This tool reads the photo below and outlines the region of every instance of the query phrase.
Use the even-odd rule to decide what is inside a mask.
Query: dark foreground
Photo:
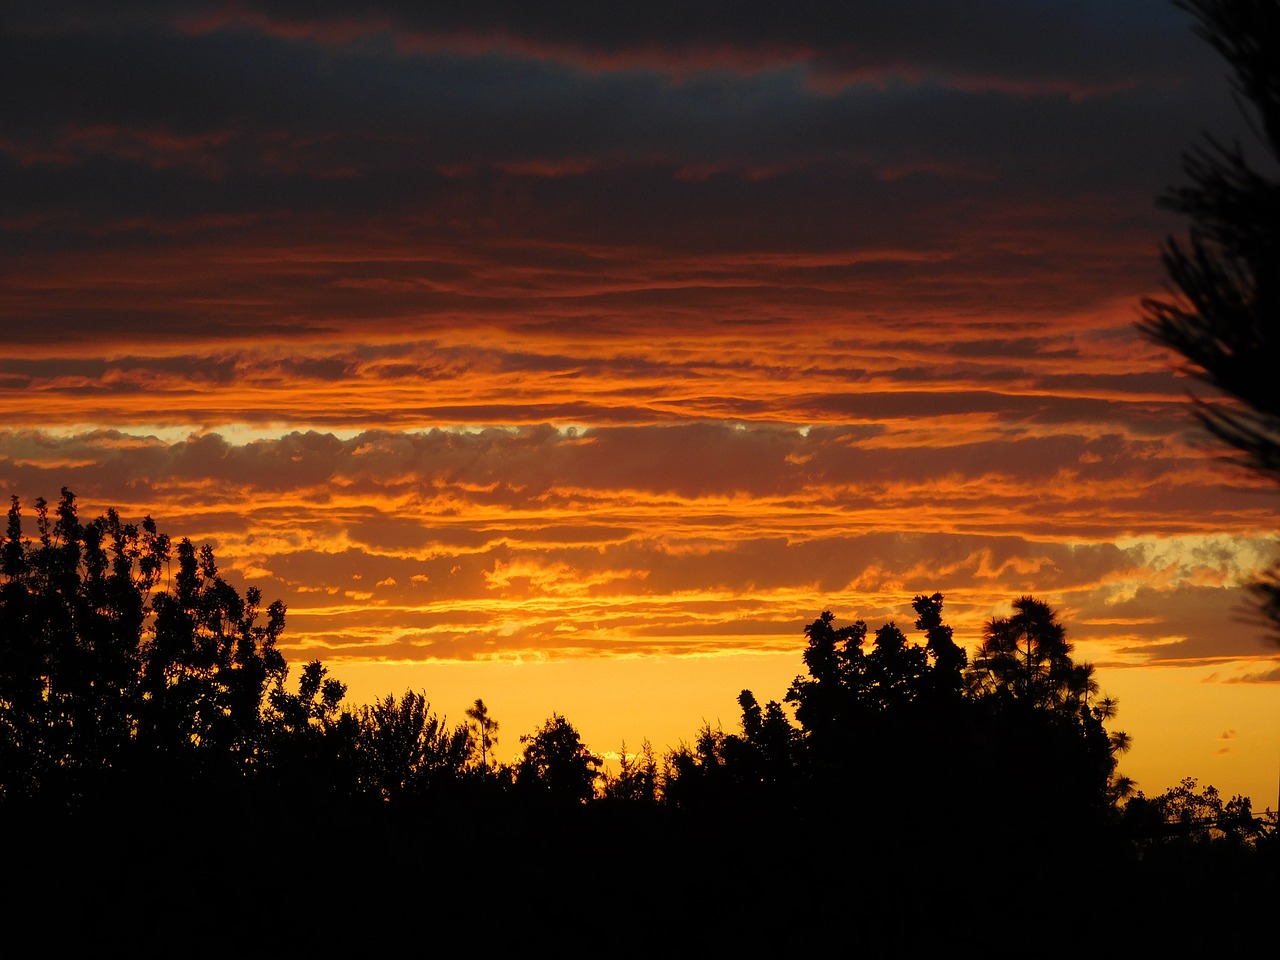
[[[990,841],[893,836],[871,824],[831,824],[826,836],[735,819],[672,820],[603,805],[554,815],[494,816],[464,808],[411,822],[403,817],[256,819],[252,810],[227,811],[199,822],[154,819],[127,824],[10,817],[4,824],[4,894],[0,911],[6,941],[57,955],[114,956],[370,955],[391,947],[424,954],[535,952],[566,956],[684,956],[761,955],[920,956],[923,951],[985,956],[1074,957],[1105,953],[1140,957],[1171,949],[1273,955],[1280,899],[1275,838],[1245,848],[1221,844],[1162,842],[1141,849],[1125,838],[1031,836]]]

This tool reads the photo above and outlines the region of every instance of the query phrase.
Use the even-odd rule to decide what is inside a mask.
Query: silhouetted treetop
[[[488,757],[493,748],[497,743],[498,722],[491,717],[487,706],[481,698],[477,698],[471,707],[466,710],[466,717],[472,722],[476,741],[480,748],[481,769],[488,771]]]
[[[436,792],[446,790],[462,777],[473,752],[474,740],[466,725],[451,726],[432,712],[424,694],[407,691],[399,700],[389,695],[359,710],[359,743],[363,774],[368,779],[364,789],[387,801],[423,800]]]
[[[576,728],[560,714],[554,713],[537,730],[520,738],[524,752],[515,767],[515,783],[529,796],[554,802],[572,804],[585,802],[593,797],[602,761],[583,744]]]
[[[1015,599],[1011,615],[992,619],[971,664],[942,618],[942,595],[915,596],[916,628],[925,633],[925,643],[913,643],[890,621],[873,631],[861,620],[840,628],[829,610],[805,628],[807,677],[796,677],[787,695],[800,728],[794,754],[803,808],[818,800],[818,810],[845,804],[883,822],[902,823],[928,817],[947,836],[982,824],[1010,838],[1031,827],[1029,810],[1074,825],[1102,822],[1131,785],[1116,773],[1116,758],[1130,743],[1123,733],[1108,734],[1104,724],[1115,716],[1115,701],[1099,696],[1091,665],[1072,660],[1072,647],[1053,609],[1031,596]],[[762,716],[750,691],[742,695],[744,741],[761,739]],[[720,751],[730,780],[736,779],[733,738],[724,736]]]
[[[285,606],[277,600],[262,612],[260,591],[250,587],[243,596],[220,576],[212,549],[181,540],[175,548],[149,517],[139,525],[124,524],[114,510],[86,524],[79,519],[74,495],[65,487],[52,517],[44,499],[35,502],[36,539],[24,538],[20,502],[12,498],[0,569],[0,801],[35,800],[46,806],[73,808],[122,790],[227,788],[257,784],[280,750],[280,736],[299,725],[289,711],[303,703],[331,722],[346,688],[325,680],[319,664],[306,668],[297,697],[284,693],[288,667],[276,646],[285,624]]]
[[[828,610],[804,629],[809,643],[802,655],[810,676],[795,678],[786,699],[795,706],[797,720],[807,733],[820,740],[854,719],[926,704],[940,708],[942,701],[955,701],[960,695],[967,655],[953,640],[951,628],[942,622],[942,595],[916,596],[912,602],[917,615],[916,628],[925,632],[925,644],[910,643],[892,621],[876,629],[869,650],[866,645],[868,626],[860,620],[841,628],[834,627],[834,615]]]

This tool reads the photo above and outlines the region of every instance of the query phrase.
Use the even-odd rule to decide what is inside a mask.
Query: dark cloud
[[[1224,680],[1225,683],[1280,683],[1280,664],[1268,669],[1264,669],[1251,672],[1243,676]]]
[[[441,17],[398,8],[367,9],[364,30],[343,10],[208,5],[164,17],[110,17],[56,4],[41,19],[14,17],[5,41],[0,154],[7,166],[9,243],[148,245],[173,232],[215,238],[262,232],[265,220],[288,210],[292,237],[315,228],[367,232],[371,217],[433,236],[490,231],[560,242],[660,245],[684,250],[822,248],[901,241],[920,249],[952,248],[941,226],[960,217],[974,230],[973,212],[1020,198],[1023,234],[1035,221],[1024,203],[1054,195],[1065,205],[1051,220],[1060,231],[1083,201],[1116,211],[1116,219],[1153,226],[1149,197],[1176,174],[1176,152],[1226,100],[1187,109],[1209,87],[1198,73],[1211,58],[1162,2],[1118,17],[1108,5],[968,4],[961,15],[946,3],[848,9],[833,19],[827,7],[681,16],[669,23],[655,10],[605,23],[588,8],[564,16],[513,9]],[[827,89],[814,86],[805,70],[896,71],[898,79]],[[759,71],[698,70],[698,51],[726,49],[763,63]],[[626,69],[587,69],[573,56],[627,52],[637,57]],[[674,80],[662,61],[644,66],[655,50],[667,50],[696,68]],[[383,34],[435,37],[407,47],[368,41]],[[1101,84],[1108,92],[1080,100],[1068,88]],[[1003,80],[1004,86],[954,82],[956,77]],[[1055,76],[1069,86],[1034,87]]]

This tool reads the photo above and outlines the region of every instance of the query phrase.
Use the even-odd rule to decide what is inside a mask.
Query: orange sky
[[[1221,65],[1167,3],[912,3],[891,11],[853,3],[833,21],[829,5],[745,6],[677,18],[659,3],[617,18],[498,3],[455,16],[388,1],[346,16],[328,6],[262,2],[119,6],[59,2],[1,14],[0,91],[0,491],[31,501],[70,486],[88,516],[112,506],[214,547],[226,574],[288,604],[287,657],[325,660],[359,703],[412,685],[455,721],[475,696],[488,700],[509,747],[553,710],[567,714],[597,751],[692,738],[703,719],[733,729],[738,689],[777,699],[798,670],[803,626],[821,613],[910,625],[912,595],[942,591],[957,636],[973,646],[985,621],[1028,591],[1055,605],[1136,742],[1121,768],[1153,794],[1190,775],[1275,809],[1280,750],[1276,651],[1249,622],[1242,582],[1275,557],[1276,492],[1227,467],[1192,424],[1175,360],[1134,333],[1142,296],[1161,293],[1160,239],[1181,225],[1153,205],[1199,130],[1240,131]]]

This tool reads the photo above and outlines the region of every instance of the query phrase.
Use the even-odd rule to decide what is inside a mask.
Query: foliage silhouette
[[[448,791],[462,780],[474,746],[470,730],[464,725],[451,728],[431,710],[424,694],[407,691],[399,701],[391,694],[360,710],[358,740],[364,790],[385,801],[403,803],[423,800]]]
[[[1211,784],[1199,790],[1195,778],[1186,778],[1178,785],[1155,797],[1148,799],[1141,793],[1134,795],[1124,807],[1123,815],[1129,831],[1147,845],[1181,839],[1194,844],[1222,842],[1234,845],[1249,845],[1255,843],[1267,833],[1260,820],[1253,815],[1251,799],[1237,795],[1225,801]]]
[[[361,795],[360,726],[355,716],[340,706],[346,695],[345,685],[330,676],[320,661],[311,661],[301,670],[296,694],[288,690],[282,673],[261,706],[268,733],[262,753],[264,769],[261,797],[296,814],[303,808],[319,816],[336,808],[350,807]]]
[[[79,521],[74,494],[64,488],[53,518],[44,499],[36,500],[36,540],[24,539],[19,501],[11,500],[0,580],[0,803],[32,803],[48,811],[143,801],[157,807],[180,802],[214,806],[223,795],[280,787],[282,768],[317,750],[303,743],[339,726],[338,706],[346,690],[317,663],[304,669],[298,695],[286,692],[287,664],[275,646],[284,628],[285,608],[277,600],[261,619],[259,590],[251,588],[242,596],[220,576],[212,550],[182,539],[175,550],[149,517],[138,526],[122,523],[114,510],[87,524]],[[170,589],[156,590],[164,576]]]
[[[1051,768],[1044,773],[1059,778],[1065,772],[1068,776],[1059,791],[1084,790],[1093,794],[1092,802],[1082,795],[1080,801],[1096,803],[1105,808],[1126,791],[1128,782],[1115,776],[1117,756],[1128,749],[1129,739],[1123,732],[1107,733],[1103,724],[1116,714],[1116,701],[1110,697],[1096,698],[1098,687],[1091,664],[1073,662],[1065,631],[1052,608],[1029,596],[1013,601],[1014,614],[991,620],[969,675],[976,699],[995,712],[1016,718],[1024,730],[1041,725],[1039,750],[1050,744],[1060,744],[1063,753],[1051,756]]]
[[[23,540],[20,505],[15,496],[9,509],[0,588],[0,799],[40,798],[50,803],[75,804],[80,793],[101,791],[131,759],[135,723],[154,724],[155,717],[135,679],[144,653],[140,640],[149,595],[169,556],[169,542],[148,518],[140,527],[121,523],[114,511],[86,525],[78,521],[73,494],[64,489],[53,519],[43,498],[36,502],[37,542]]]
[[[520,738],[524,750],[514,769],[514,780],[518,791],[535,802],[571,805],[585,803],[595,795],[595,784],[600,775],[601,759],[590,752],[583,743],[576,728],[560,714],[554,713],[537,730]]]
[[[521,740],[522,757],[507,767],[488,756],[497,726],[480,700],[452,727],[413,690],[349,711],[344,686],[317,660],[303,666],[294,685],[278,647],[287,611],[250,588],[242,596],[220,574],[211,549],[168,540],[151,520],[125,525],[113,511],[85,524],[66,489],[55,509],[36,501],[36,537],[27,540],[15,498],[0,555],[0,812],[12,876],[25,877],[28,901],[54,890],[100,909],[102,923],[137,914],[142,897],[174,936],[207,924],[207,906],[250,896],[245,872],[272,861],[287,836],[301,837],[291,857],[314,865],[314,878],[275,869],[275,911],[247,909],[234,914],[236,937],[297,949],[271,920],[287,912],[313,916],[318,896],[332,913],[418,914],[425,907],[414,886],[371,883],[404,867],[381,850],[440,865],[459,880],[456,897],[443,888],[432,900],[436,924],[482,922],[500,906],[543,918],[566,917],[562,936],[578,937],[572,918],[673,897],[697,906],[707,921],[681,943],[692,949],[789,947],[799,931],[835,934],[855,903],[862,946],[883,953],[948,942],[943,934],[970,920],[963,902],[937,893],[960,883],[993,888],[1013,877],[1044,895],[1073,895],[1109,869],[1133,889],[1152,891],[1152,912],[1177,882],[1256,875],[1263,900],[1275,873],[1277,840],[1241,797],[1226,801],[1190,781],[1150,801],[1140,793],[1125,802],[1115,763],[1128,738],[1108,730],[1116,703],[1099,695],[1090,665],[1077,663],[1056,612],[1031,596],[1015,599],[1010,616],[993,618],[971,663],[943,619],[942,594],[914,597],[916,643],[891,624],[838,626],[828,611],[806,627],[805,676],[794,678],[784,700],[762,702],[748,689],[739,693],[740,728],[729,733],[709,725],[660,759],[647,741],[607,776],[570,721],[557,713]],[[924,877],[933,885],[927,925],[900,892]],[[797,893],[779,893],[776,877],[796,876]],[[358,882],[337,880],[339,861]],[[454,829],[481,817],[484,830]]]
[[[607,799],[635,804],[656,805],[659,795],[659,765],[653,746],[649,740],[645,738],[637,755],[629,753],[625,741],[621,745],[618,761],[618,772],[614,776],[605,771],[604,776],[603,796]]]
[[[478,698],[474,701],[474,705],[466,710],[466,717],[474,723],[475,736],[481,752],[481,769],[488,771],[488,755],[497,742],[498,722],[492,719],[482,699]]]
[[[1186,357],[1192,372],[1237,402],[1231,404],[1198,399],[1196,412],[1208,429],[1239,452],[1250,465],[1280,481],[1280,401],[1272,382],[1280,355],[1280,291],[1275,265],[1280,259],[1280,178],[1257,171],[1240,144],[1225,144],[1207,134],[1203,143],[1184,154],[1183,167],[1191,185],[1172,189],[1161,200],[1162,205],[1191,218],[1192,224],[1186,245],[1171,237],[1166,242],[1163,261],[1180,300],[1147,299],[1142,330]],[[1243,107],[1253,109],[1254,129],[1273,166],[1280,161],[1280,8],[1271,0],[1184,0],[1175,4],[1196,17],[1196,31],[1226,59],[1233,73],[1232,87]]]
[[[839,809],[938,844],[975,829],[994,842],[1018,843],[1031,830],[1043,835],[1046,821],[1063,837],[1102,827],[1111,818],[1128,782],[1116,775],[1116,757],[1129,743],[1124,734],[1108,735],[1104,725],[1115,715],[1115,700],[1097,697],[1091,667],[1071,660],[1071,647],[1053,609],[1029,596],[1014,601],[1014,615],[993,620],[971,666],[942,617],[942,595],[915,596],[916,629],[925,632],[925,643],[910,643],[894,623],[883,624],[872,634],[863,620],[838,628],[830,611],[808,626],[804,659],[810,675],[794,680],[787,696],[800,726],[796,766],[803,793],[802,809],[830,812]],[[744,730],[755,724],[749,710],[744,710]]]
[[[1195,31],[1225,59],[1232,70],[1232,88],[1265,156],[1266,170],[1259,167],[1240,143],[1225,144],[1207,133],[1203,142],[1183,155],[1183,169],[1190,184],[1169,190],[1160,204],[1191,219],[1186,243],[1171,237],[1165,242],[1162,260],[1176,295],[1174,299],[1147,298],[1139,327],[1148,337],[1178,352],[1186,361],[1186,370],[1224,394],[1225,400],[1194,399],[1196,416],[1208,431],[1236,452],[1240,462],[1280,483],[1280,393],[1275,386],[1276,369],[1280,368],[1280,120],[1280,6],[1273,0],[1178,0],[1175,4],[1195,17]],[[1280,565],[1259,579],[1255,586],[1263,614],[1280,643]]]

